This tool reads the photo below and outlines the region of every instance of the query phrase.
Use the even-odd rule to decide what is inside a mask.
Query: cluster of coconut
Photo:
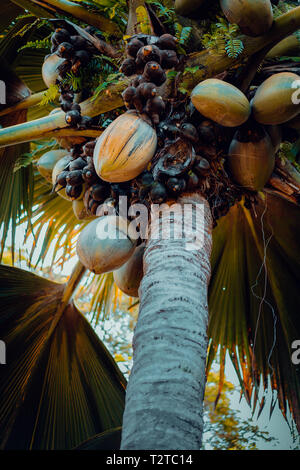
[[[96,214],[98,207],[106,201],[110,197],[111,193],[110,185],[99,178],[95,171],[93,160],[93,153],[96,141],[91,140],[83,144],[75,144],[70,151],[66,150],[52,150],[44,154],[37,163],[37,167],[42,176],[53,185],[53,190],[60,196],[65,199],[73,202],[74,213],[79,220],[87,219]]]
[[[249,102],[247,98],[239,89],[228,83],[215,79],[209,79],[202,82],[194,89],[191,95],[192,102],[199,112],[206,117],[223,126],[237,128],[228,150],[227,163],[231,177],[236,184],[253,191],[257,191],[263,188],[272,174],[275,163],[275,156],[281,142],[281,132],[280,125],[287,123],[298,115],[300,111],[300,107],[293,98],[295,91],[295,83],[299,82],[300,78],[297,74],[285,72],[272,75],[257,88],[253,99]]]
[[[51,54],[46,56],[43,64],[42,71],[43,80],[47,86],[58,84],[60,96],[59,100],[61,108],[66,114],[65,118],[68,125],[72,127],[87,128],[91,126],[92,120],[90,117],[81,115],[81,111],[80,104],[77,103],[78,93],[81,90],[76,90],[76,94],[72,89],[66,80],[67,75],[71,73],[75,76],[79,75],[82,68],[87,67],[93,56],[97,51],[90,42],[75,31],[72,25],[67,24],[65,28],[57,28],[51,36]]]
[[[146,142],[142,130],[153,136],[147,142],[154,142],[159,137],[155,145],[149,147],[149,152],[144,151],[144,160],[140,159],[143,166],[152,160],[154,146],[156,151],[155,164],[151,168],[140,175],[140,170],[135,177],[134,186],[138,192],[138,197],[141,202],[147,201],[151,203],[162,203],[169,197],[177,196],[184,191],[196,187],[200,176],[207,173],[210,166],[206,159],[197,155],[193,146],[198,140],[198,135],[195,126],[187,122],[186,113],[178,117],[178,113],[170,113],[167,104],[159,93],[159,87],[165,83],[167,70],[179,67],[180,59],[177,53],[177,38],[167,33],[159,37],[151,35],[137,34],[131,38],[126,47],[127,57],[121,65],[121,71],[128,76],[133,76],[130,85],[123,93],[123,100],[128,110],[135,110],[121,117],[116,123],[116,129],[113,124],[106,134],[117,133],[120,124],[135,121],[138,127],[136,145],[138,145],[138,135],[144,148]],[[110,174],[109,177],[121,181],[126,175]],[[100,168],[101,173],[105,179],[104,168]],[[152,125],[156,131],[154,132],[148,127]],[[125,143],[120,141],[120,148]],[[140,125],[142,119],[146,124]],[[103,160],[102,166],[106,165]]]
[[[272,173],[275,163],[275,155],[281,141],[279,125],[287,122],[299,114],[300,106],[293,103],[292,96],[294,92],[293,83],[300,78],[292,73],[280,73],[272,76],[259,86],[251,103],[239,89],[228,83],[217,79],[209,79],[202,82],[192,91],[191,100],[195,107],[207,121],[202,121],[201,129],[197,129],[191,123],[186,123],[174,130],[175,136],[168,136],[169,140],[159,147],[158,142],[159,127],[155,128],[136,111],[130,111],[117,118],[98,139],[94,152],[94,163],[97,174],[105,181],[120,184],[138,182],[139,191],[137,200],[143,200],[146,194],[150,194],[150,200],[155,200],[154,193],[160,201],[166,196],[165,189],[171,178],[175,178],[176,182],[207,175],[210,170],[210,163],[201,155],[197,155],[193,150],[200,148],[205,139],[211,139],[209,122],[213,122],[223,127],[236,129],[227,153],[227,162],[231,177],[237,185],[247,190],[256,191],[262,189]],[[78,253],[83,263],[88,267],[95,260],[91,246],[80,237]],[[92,235],[93,230],[97,230],[97,220],[84,228],[84,233],[98,244],[97,237]],[[197,187],[197,179],[193,187]]]
[[[130,229],[128,220],[118,216],[115,207],[120,195],[130,194],[130,186],[107,183],[100,179],[95,171],[92,158],[95,145],[95,141],[90,141],[83,145],[75,145],[70,152],[62,149],[49,151],[40,158],[37,165],[39,171],[46,180],[52,183],[55,190],[62,198],[72,201],[74,213],[79,220],[95,219],[86,226],[82,231],[79,238],[77,248],[78,255],[84,266],[96,274],[101,274],[114,271],[114,279],[119,288],[128,295],[138,298],[138,290],[143,274],[143,256],[145,244],[141,242],[138,234]]]
[[[121,71],[127,76],[135,75],[129,86],[122,95],[127,109],[134,109],[138,112],[147,114],[154,124],[158,124],[165,110],[165,104],[157,89],[167,80],[165,69],[176,68],[179,64],[179,59],[176,51],[177,47],[177,38],[169,34],[164,34],[159,37],[148,35],[139,34],[132,37],[128,43],[126,49],[128,58],[124,60],[121,66]]]
[[[128,110],[109,125],[97,140],[73,148],[71,154],[57,154],[58,160],[53,169],[51,176],[56,191],[73,201],[75,214],[80,212],[74,206],[79,202],[85,213],[78,218],[97,217],[86,225],[79,236],[77,252],[82,263],[94,273],[99,274],[113,271],[116,284],[129,295],[137,296],[142,274],[142,261],[144,245],[136,232],[130,229],[129,220],[119,217],[117,205],[119,196],[127,195],[129,204],[133,202],[161,203],[170,198],[176,198],[184,191],[199,189],[207,198],[211,205],[215,219],[225,214],[231,205],[244,194],[253,195],[264,187],[273,172],[276,153],[281,142],[280,126],[298,117],[300,106],[293,99],[294,83],[300,80],[299,76],[293,73],[281,73],[271,76],[258,87],[251,102],[237,87],[218,79],[208,79],[198,84],[192,92],[191,99],[172,103],[172,107],[159,96],[158,88],[166,81],[166,68],[177,67],[176,39],[169,35],[158,37],[136,34],[127,45],[127,57],[121,66],[123,73],[129,76],[133,75],[130,86],[125,90],[123,97]],[[222,129],[231,129],[229,142],[218,136]],[[102,208],[110,201],[115,210],[111,212]],[[215,211],[217,200],[221,200],[219,209]],[[225,162],[226,173],[223,168]]]

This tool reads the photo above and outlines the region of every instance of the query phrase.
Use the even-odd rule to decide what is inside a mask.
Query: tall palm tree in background
[[[123,425],[121,449],[200,449],[202,433],[202,407],[206,374],[216,356],[220,355],[220,394],[224,379],[225,357],[229,356],[238,376],[244,396],[256,409],[260,391],[272,390],[271,412],[277,402],[286,418],[290,411],[296,424],[300,426],[299,406],[300,392],[299,367],[291,361],[293,340],[300,338],[299,305],[299,202],[300,188],[298,122],[282,126],[283,137],[272,176],[262,191],[257,193],[255,206],[242,197],[214,224],[214,207],[201,190],[182,193],[172,217],[173,226],[181,224],[182,206],[199,204],[203,209],[202,224],[186,226],[182,239],[165,239],[159,231],[160,223],[171,218],[167,205],[163,210],[161,219],[154,217],[144,256],[144,273],[139,292],[139,316],[134,337],[134,358],[125,400],[126,381],[114,360],[73,301],[86,294],[98,321],[120,294],[111,274],[91,275],[79,261],[66,283],[58,283],[21,269],[4,265],[0,266],[0,337],[7,345],[7,365],[1,366],[0,401],[0,440],[2,449],[70,449],[82,444],[81,448],[118,449]],[[130,81],[118,71],[124,55],[124,40],[136,33],[161,34],[167,32],[177,36],[184,64],[178,74],[170,73],[163,92],[166,99],[173,93],[174,84],[186,96],[204,79],[216,76],[233,83],[246,93],[255,78],[261,81],[276,72],[299,72],[297,56],[299,48],[300,7],[293,2],[274,2],[275,22],[266,34],[255,38],[242,35],[238,28],[231,29],[225,21],[217,1],[207,19],[198,12],[191,18],[175,14],[173,1],[122,1],[13,0],[0,7],[2,32],[0,50],[3,66],[0,77],[6,84],[6,103],[0,110],[1,183],[0,188],[1,255],[11,245],[12,263],[21,256],[15,248],[18,226],[26,227],[26,240],[32,240],[31,259],[35,258],[33,269],[49,261],[52,268],[61,266],[74,256],[77,237],[87,222],[77,221],[70,202],[58,196],[36,170],[36,162],[47,150],[66,146],[70,141],[96,138],[111,121],[124,112],[122,94]],[[44,57],[49,51],[50,37],[57,24],[54,20],[73,23],[78,29],[93,26],[93,36],[101,39],[98,75],[92,84],[93,96],[81,103],[81,114],[98,118],[98,124],[80,130],[68,127],[63,111],[49,114],[58,102],[57,90],[52,85],[46,92],[41,72]],[[293,50],[273,52],[277,43],[294,34],[297,40]],[[195,233],[204,242],[200,250],[187,250],[187,244]],[[218,134],[225,146],[232,136],[228,127]],[[220,39],[227,42],[221,51],[217,49]],[[259,403],[260,411],[265,404],[264,397]]]

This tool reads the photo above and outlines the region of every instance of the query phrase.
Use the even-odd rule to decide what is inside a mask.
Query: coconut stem
[[[79,260],[73,270],[67,282],[59,305],[56,312],[55,317],[52,322],[51,326],[48,332],[48,337],[51,335],[60,319],[75,291],[82,278],[86,271],[86,269]]]
[[[69,137],[82,137],[97,138],[102,134],[102,130],[92,129],[79,130],[71,128],[66,128],[64,129],[60,129],[45,133],[42,137],[44,139],[54,138]]]
[[[86,8],[79,5],[79,4],[66,0],[48,0],[41,2],[37,0],[30,0],[36,4],[44,4],[46,8],[49,4],[50,5],[61,11],[71,15],[71,16],[83,21],[84,22],[95,27],[101,31],[104,31],[113,35],[120,36],[121,32],[117,24],[110,20],[98,14],[93,13]]]
[[[243,71],[241,76],[240,79],[240,87],[239,85],[240,90],[244,93],[246,93],[251,84],[251,83],[255,76],[258,68],[263,61],[267,53],[270,51],[273,46],[273,44],[267,46],[250,57],[248,63]]]
[[[34,106],[38,105],[41,101],[45,93],[45,91],[41,91],[43,92],[36,93],[29,96],[15,105],[5,108],[0,111],[0,117],[1,117],[8,114],[13,113],[17,111],[27,109]]]
[[[65,113],[62,111],[49,116],[17,125],[8,127],[0,130],[0,147],[4,147],[34,140],[38,138],[43,138],[45,134],[53,131],[57,129],[62,129],[67,128],[67,124],[65,121]],[[104,90],[95,98],[95,96],[81,103],[81,109],[82,115],[93,117],[112,110],[123,105],[123,100],[121,94],[124,89],[129,85],[129,78],[123,78],[119,81],[111,85],[108,89]]]
[[[55,114],[38,119],[13,126],[8,127],[0,130],[0,147],[13,145],[34,140],[55,129],[62,128],[66,126],[65,118],[65,114],[62,112],[60,112]]]
[[[72,297],[82,278],[86,271],[86,269],[80,261],[78,261],[73,270],[66,284],[64,292],[62,298],[61,305],[65,308],[69,301]]]

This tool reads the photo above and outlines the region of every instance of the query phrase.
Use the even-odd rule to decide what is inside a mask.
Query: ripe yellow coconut
[[[96,172],[100,178],[111,183],[128,181],[138,176],[146,167],[151,160],[155,153],[157,145],[157,137],[155,129],[145,119],[135,112],[126,112],[113,121],[106,129],[98,139],[94,151],[94,164]]]

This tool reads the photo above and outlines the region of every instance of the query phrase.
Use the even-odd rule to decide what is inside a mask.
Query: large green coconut
[[[293,34],[285,38],[273,47],[266,56],[268,58],[272,58],[286,56],[292,56],[293,54],[298,55],[300,50],[300,42],[296,35]]]
[[[253,115],[256,121],[262,124],[274,125],[278,124],[282,124],[294,118],[300,111],[300,76],[294,73],[286,72],[282,72],[271,76],[259,86],[252,101],[252,109]]]
[[[229,22],[239,25],[242,32],[247,35],[255,37],[263,35],[271,28],[273,21],[273,12],[270,0],[220,0],[221,7],[225,15]]]
[[[141,281],[143,277],[143,257],[145,248],[145,244],[143,243],[136,248],[133,254],[127,262],[117,270],[113,274],[115,283],[119,288],[123,292],[128,295],[134,297],[139,297],[138,291]]]
[[[37,168],[39,172],[47,181],[51,183],[52,181],[52,174],[54,167],[58,161],[62,158],[67,155],[67,151],[63,149],[58,149],[60,150],[51,150],[47,152],[41,156],[37,163]]]
[[[47,57],[44,62],[42,68],[42,77],[44,82],[48,88],[52,85],[55,85],[59,74],[58,68],[61,63],[66,59],[61,58],[55,54],[52,54],[48,56]]]
[[[192,102],[196,108],[202,115],[223,126],[228,127],[236,127],[241,125],[246,122],[250,114],[250,103],[244,94],[236,87],[228,83],[218,79],[207,79],[197,85],[193,90],[191,94],[191,98]]]
[[[134,251],[136,244],[135,233],[131,228],[128,220],[118,216],[112,215],[108,216],[99,217],[88,224],[81,232],[77,244],[77,253],[80,260],[85,267],[96,274],[101,274],[113,271],[123,265],[130,258]]]
[[[275,163],[275,151],[269,136],[263,127],[256,124],[247,125],[247,124],[236,132],[230,146],[227,159],[231,177],[240,186],[250,190],[257,191],[262,189],[270,177],[273,171]]]

